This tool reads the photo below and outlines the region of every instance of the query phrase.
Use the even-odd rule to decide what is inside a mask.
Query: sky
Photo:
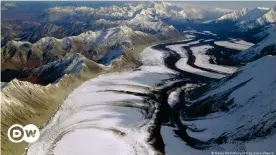
[[[186,5],[200,7],[216,7],[227,8],[237,10],[235,9],[246,8],[265,7],[276,7],[276,1],[240,1],[236,0],[232,1],[225,0],[217,1],[203,0],[199,1],[195,1],[177,0],[166,0],[166,2],[178,3],[181,5]],[[125,1],[131,2],[136,1],[147,1],[145,0],[122,0]],[[86,1],[98,1],[96,2],[104,1],[102,0],[83,0]],[[10,1],[17,1],[15,0],[0,0],[5,2]],[[108,0],[109,1],[119,1],[117,0]],[[70,2],[74,1],[74,0],[69,0]],[[153,0],[155,1],[162,1],[160,0]],[[37,1],[35,0],[28,0],[31,1]],[[49,0],[52,1],[57,1],[55,0]],[[60,0],[58,1],[62,1],[64,0]],[[21,0],[23,1],[25,0]],[[76,0],[75,1],[76,2],[77,2]],[[105,2],[106,0],[104,0]]]
[[[264,7],[276,7],[276,1],[227,1],[223,0],[225,1],[198,1],[188,2],[189,1],[182,2],[184,1],[180,2],[180,3],[183,3],[198,6],[198,7],[215,6],[225,8],[234,9],[247,8]],[[179,2],[177,2],[175,3],[179,3]]]

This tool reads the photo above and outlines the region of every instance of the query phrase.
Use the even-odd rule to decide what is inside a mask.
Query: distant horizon
[[[192,1],[194,2],[188,1],[181,1],[182,2],[189,5],[194,5],[198,7],[206,7],[206,4],[209,7],[218,7],[232,9],[250,8],[262,7],[266,7],[271,8],[276,6],[276,1],[266,1],[262,2],[258,1],[241,1],[235,2],[237,1]],[[175,1],[174,3],[179,3],[180,1],[178,2]]]
[[[222,1],[211,1],[207,0],[201,1],[194,1],[176,0],[172,1],[168,0],[167,1],[165,0],[164,2],[174,3],[184,6],[189,6],[201,8],[212,8],[217,7],[221,8],[237,10],[237,9],[246,8],[266,7],[270,8],[272,7],[276,7],[276,1],[230,1],[226,0]],[[2,0],[1,3],[4,2],[24,2],[28,3],[29,2],[56,2],[67,3],[65,2],[72,3],[82,3],[85,7],[85,3],[90,2],[102,2],[106,3],[123,2],[151,2],[153,1],[137,0],[131,0],[133,1],[125,0],[126,1],[122,0],[118,1],[119,0],[107,0],[109,1],[103,0],[99,1],[95,0],[87,0],[77,1],[71,0],[67,1],[61,0],[39,1],[35,0],[26,1],[22,0]],[[153,0],[156,2],[161,2],[161,0]]]

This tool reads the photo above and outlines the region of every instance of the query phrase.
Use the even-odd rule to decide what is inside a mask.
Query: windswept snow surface
[[[142,54],[142,59],[145,64],[140,71],[116,73],[112,74],[102,75],[94,79],[88,81],[73,91],[66,99],[61,107],[50,122],[41,131],[41,136],[38,141],[30,145],[27,154],[31,155],[62,154],[66,155],[87,154],[118,154],[125,155],[136,154],[143,155],[154,154],[154,151],[147,141],[149,135],[148,131],[148,127],[153,125],[154,117],[150,118],[146,118],[145,112],[141,112],[146,108],[155,108],[151,105],[145,104],[142,97],[126,93],[120,93],[117,91],[129,91],[139,93],[147,93],[151,87],[157,84],[162,80],[170,78],[174,72],[162,66],[162,59],[163,55],[159,51],[155,51],[150,48],[146,48]],[[150,56],[148,52],[153,53]]]
[[[105,90],[130,91],[144,93],[148,91],[148,87],[152,86],[163,79],[169,78],[169,75],[165,73],[155,73],[153,69],[151,72],[143,71],[116,73],[118,74],[103,75],[86,82],[81,86],[74,90],[67,98],[62,106],[51,121],[45,126],[41,132],[41,136],[37,142],[30,145],[28,152],[28,154],[39,155],[47,154],[51,153],[56,154],[64,154],[68,155],[83,154],[121,154],[125,155],[136,154],[154,154],[154,152],[150,145],[146,142],[148,135],[147,128],[153,123],[151,120],[147,120],[141,111],[149,105],[145,105],[142,98],[134,95],[122,93],[118,93],[115,91],[107,91]]]
[[[146,50],[145,48],[141,54],[141,61],[143,64],[140,68],[145,71],[150,72],[154,71],[152,72],[164,73],[164,72],[173,74],[175,73],[174,71],[167,68],[164,63],[165,53],[162,52],[158,50],[156,50],[151,47],[147,47]]]
[[[242,51],[247,49],[254,45],[254,44],[243,41],[237,41],[231,40],[233,41],[216,41],[215,43],[216,45],[232,49],[234,49]]]
[[[160,51],[154,49],[150,47],[146,48],[141,54],[141,60],[143,64],[143,65],[148,66],[164,66],[164,53],[163,53]]]

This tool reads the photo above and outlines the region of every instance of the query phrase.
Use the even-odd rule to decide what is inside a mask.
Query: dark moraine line
[[[140,93],[128,91],[112,90],[105,90],[108,91],[112,91],[117,93],[121,93],[135,95],[144,98],[144,103],[150,106],[147,112],[152,119],[155,115],[154,121],[154,125],[148,128],[150,135],[148,142],[154,147],[158,154],[162,155],[165,154],[165,145],[161,133],[161,129],[162,125],[169,123],[177,127],[174,131],[176,135],[184,141],[190,146],[197,149],[204,149],[208,147],[210,143],[199,140],[188,135],[187,131],[188,127],[181,122],[180,117],[181,112],[185,111],[187,108],[185,104],[185,99],[182,98],[184,92],[186,91],[181,91],[181,94],[179,96],[179,102],[172,107],[168,104],[168,98],[171,92],[186,85],[188,83],[194,83],[192,84],[201,83],[207,83],[218,80],[216,79],[207,77],[187,72],[177,68],[175,64],[182,58],[177,52],[165,47],[171,45],[185,43],[192,41],[176,42],[156,45],[151,48],[159,50],[165,53],[164,63],[166,67],[175,71],[179,73],[180,76],[176,75],[177,79],[181,78],[182,80],[173,83],[169,85],[167,85],[168,80],[156,85],[156,87],[151,92],[145,93]],[[189,61],[188,65],[192,66],[192,67],[211,72],[215,72],[209,70],[203,69],[195,65],[194,64],[196,58],[192,55],[188,57]]]
[[[214,57],[215,59],[208,61],[212,64],[222,65],[227,66],[241,67],[242,65],[241,63],[236,61],[232,59],[232,56],[241,52],[241,51],[233,49],[231,49],[216,45],[214,42],[209,42],[209,45],[213,46],[214,48],[207,50],[206,54],[210,56],[210,57]]]
[[[158,91],[152,93],[156,94],[158,103],[160,104],[160,110],[156,116],[158,116],[157,118],[155,131],[153,137],[156,137],[158,134],[158,139],[163,142],[162,136],[160,135],[160,131],[163,124],[171,122],[170,123],[170,124],[177,127],[174,131],[176,135],[184,141],[190,146],[197,149],[204,149],[208,148],[210,143],[199,140],[188,135],[187,131],[185,131],[189,128],[183,124],[182,123],[180,119],[180,112],[186,109],[185,100],[182,95],[183,95],[184,91],[181,91],[181,93],[179,96],[179,102],[177,103],[172,107],[168,104],[168,98],[171,92],[175,91],[178,88],[180,88],[184,86],[189,83],[190,84],[195,84],[199,82],[196,80],[185,80],[177,82],[165,87]],[[164,148],[165,149],[164,145],[160,144],[159,147],[161,146],[163,151]]]
[[[181,90],[179,97],[179,102],[177,102],[172,108],[168,103],[168,98],[171,92],[175,91],[177,88],[181,88],[187,84],[196,84],[199,82],[196,80],[183,80],[174,83],[161,89],[161,90],[154,92],[154,91],[151,93],[156,94],[158,103],[160,104],[160,109],[157,116],[156,127],[154,131],[155,131],[153,137],[159,137],[160,143],[158,146],[159,150],[161,148],[160,147],[165,150],[165,146],[160,142],[164,143],[161,135],[160,134],[161,128],[165,123],[169,123],[175,127],[177,127],[174,131],[177,136],[187,143],[187,145],[191,146],[193,148],[202,150],[210,147],[211,143],[209,142],[202,141],[193,137],[189,136],[187,132],[188,127],[182,123],[180,118],[181,112],[185,111],[187,108],[185,103],[186,103],[184,96],[185,90]]]
[[[195,84],[200,83],[207,83],[218,80],[215,79],[199,75],[187,72],[177,68],[175,64],[182,58],[177,52],[165,47],[171,45],[191,42],[195,40],[190,41],[169,43],[156,45],[151,48],[161,51],[165,53],[164,63],[166,67],[175,71],[179,73],[183,80],[174,83],[161,89],[156,89],[150,92],[156,96],[153,100],[159,104],[158,107],[159,111],[156,113],[156,117],[155,126],[151,130],[151,137],[150,141],[155,143],[153,143],[154,148],[160,152],[161,154],[165,154],[165,147],[161,133],[160,134],[162,125],[168,124],[176,128],[174,130],[175,134],[184,141],[186,142],[186,144],[193,148],[203,150],[201,149],[206,149],[215,144],[213,141],[203,141],[195,138],[188,135],[187,130],[191,128],[181,122],[181,115],[185,115],[185,111],[187,111],[186,101],[184,97],[185,95],[185,90],[182,90],[179,95],[179,101],[172,108],[168,103],[168,98],[171,92],[186,85],[187,83],[191,83]],[[215,70],[201,67],[194,65],[196,57],[192,53],[191,47],[196,46],[207,44],[212,45],[216,48],[218,47],[213,42],[218,38],[211,38],[215,40],[213,41],[204,43],[202,40],[199,44],[192,45],[188,47],[184,47],[188,54],[188,60],[187,64],[195,68],[209,72],[227,75],[229,75],[225,73],[219,72]],[[161,87],[167,84],[166,82],[162,82],[164,83],[157,85]],[[228,49],[219,47],[219,48],[224,50],[233,51]],[[225,55],[225,58],[229,57],[229,55]],[[230,65],[231,66],[237,66],[235,65]],[[220,54],[219,56],[215,58],[219,58]],[[232,52],[236,53],[237,51]]]
[[[200,41],[200,43],[205,44],[207,44],[213,46],[214,48],[207,50],[206,55],[207,55],[216,59],[209,59],[209,62],[212,64],[227,66],[236,67],[240,67],[244,64],[240,64],[239,62],[233,60],[232,57],[232,56],[241,52],[241,51],[233,49],[231,49],[221,46],[216,45],[215,42],[216,41],[232,41],[227,37],[229,36],[222,36],[216,37],[218,36],[213,36],[201,34],[193,34],[197,37],[196,38],[204,39]],[[204,42],[204,40],[208,40],[209,39],[213,39],[213,41]],[[194,44],[196,45],[192,45],[189,47],[195,46],[199,46],[199,44]]]
[[[176,67],[175,64],[182,58],[179,54],[165,46],[176,44],[180,44],[184,42],[178,42],[176,43],[165,44],[161,44],[151,47],[153,48],[167,53],[164,59],[164,63],[166,67],[175,71],[179,73],[183,78],[183,80],[176,82],[157,91],[153,91],[151,92],[157,96],[156,100],[159,104],[157,116],[155,123],[155,125],[151,131],[151,137],[150,141],[156,142],[153,144],[154,148],[160,152],[161,154],[165,154],[165,147],[161,133],[160,134],[162,125],[169,122],[173,125],[177,127],[175,134],[177,135],[190,146],[197,149],[204,149],[209,147],[209,143],[200,140],[189,136],[187,132],[188,127],[183,124],[180,119],[180,112],[186,110],[185,101],[181,98],[182,94],[179,97],[179,102],[172,107],[168,103],[168,98],[171,92],[186,85],[188,83],[208,83],[217,80],[212,78],[207,77],[191,73],[184,71]],[[189,63],[195,65],[193,64],[195,60],[193,57],[189,56]],[[213,71],[207,70],[211,72]],[[184,93],[184,91],[180,92]],[[197,68],[200,69],[202,68]]]
[[[188,72],[182,70],[175,66],[177,65],[175,65],[181,58],[181,56],[176,52],[175,51],[168,48],[165,47],[173,44],[160,44],[152,47],[152,48],[160,51],[165,52],[166,56],[165,55],[164,62],[166,67],[173,70],[177,72],[182,76],[184,77],[188,77],[199,82],[203,82],[204,83],[214,81],[218,80],[217,79],[203,76],[201,75],[195,74]],[[181,41],[180,43],[177,44],[181,44]]]
[[[144,100],[144,104],[148,105],[146,109],[142,109],[146,112],[144,116],[148,119],[153,119],[154,123],[154,125],[152,125],[148,128],[148,132],[151,134],[147,140],[153,147],[157,152],[157,155],[164,155],[165,153],[165,145],[162,137],[160,131],[161,127],[164,122],[168,122],[170,114],[170,109],[167,104],[161,104],[159,103],[160,97],[156,91],[151,92],[146,94],[128,91],[114,90],[106,90],[102,92],[104,92],[108,91],[117,93],[128,94],[142,97]],[[168,113],[169,113],[169,114],[165,114]]]
[[[216,41],[231,41],[230,39],[226,37],[214,38],[209,38],[208,36],[199,34],[198,33],[197,37],[205,39],[214,39],[213,41],[205,42],[202,39],[199,44],[192,45],[189,47],[195,46],[199,46],[200,44],[200,43],[205,44],[207,44],[214,47],[215,48],[209,49],[206,51],[206,55],[207,55],[216,59],[209,59],[209,63],[219,65],[235,67],[240,67],[243,65],[238,62],[232,59],[232,56],[237,54],[241,52],[240,50],[232,49],[221,46],[216,45],[215,42]]]
[[[144,93],[140,93],[128,91],[112,90],[104,90],[106,91],[110,91],[114,92],[119,93],[134,95],[144,98],[145,104],[149,105],[147,112],[146,110],[147,115],[150,115],[152,119],[155,114],[154,126],[150,126],[148,130],[149,130],[150,136],[147,141],[152,145],[157,152],[158,155],[165,155],[165,145],[161,133],[161,126],[169,122],[170,122],[176,125],[178,129],[175,131],[178,136],[192,146],[200,146],[201,149],[206,143],[194,138],[189,136],[186,131],[187,127],[186,127],[181,123],[179,115],[181,108],[177,107],[180,105],[186,105],[179,103],[175,107],[171,108],[167,101],[169,96],[171,92],[186,85],[188,83],[193,83],[195,84],[199,82],[199,80],[191,78],[183,78],[183,80],[175,82],[170,85],[166,86],[167,82],[163,82],[159,84],[157,84],[158,86],[150,92],[145,94]],[[204,78],[206,77],[201,77]],[[198,148],[200,147],[195,147]]]
[[[191,49],[190,49],[192,46],[188,47],[183,46],[182,48],[183,48],[187,51],[188,57],[188,59],[187,64],[194,68],[209,72],[223,75],[230,75],[229,73],[221,72],[213,69],[200,67],[200,66],[195,65],[195,62],[196,58],[193,53]],[[196,45],[192,45],[195,46],[199,46],[203,44],[198,45],[197,43]]]
[[[159,154],[165,154],[165,146],[161,133],[161,129],[163,124],[168,123],[171,119],[172,114],[173,116],[173,112],[171,108],[167,102],[169,94],[174,90],[185,85],[188,82],[183,80],[183,81],[176,82],[171,85],[165,87],[160,90],[153,91],[152,93],[156,95],[154,96],[157,96],[156,101],[158,104],[158,110],[156,114],[155,126],[151,128],[151,136],[149,140],[150,142],[154,142],[153,145],[154,143],[153,147],[161,153]],[[164,82],[163,85],[165,84]]]
[[[210,143],[208,142],[202,141],[193,137],[189,136],[186,130],[188,129],[188,126],[184,125],[181,121],[180,113],[186,110],[187,108],[185,104],[186,102],[184,97],[185,91],[186,90],[182,90],[179,95],[179,102],[176,103],[172,108],[172,112],[171,121],[177,126],[177,130],[174,130],[175,134],[179,136],[179,138],[180,138],[187,143],[187,145],[191,146],[193,148],[202,150],[210,147]]]

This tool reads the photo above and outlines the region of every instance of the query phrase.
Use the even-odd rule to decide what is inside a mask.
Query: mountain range
[[[276,6],[234,9],[212,6],[201,8],[180,3],[154,2],[108,2],[104,3],[92,2],[2,2],[1,43],[1,119],[3,154],[22,154],[23,150],[27,155],[42,154],[113,154],[117,152],[125,154],[195,154],[204,155],[214,151],[235,151],[239,152],[266,151],[274,151],[275,133],[275,73],[274,69],[276,50]],[[41,136],[38,141],[29,145],[11,143],[5,135],[11,124],[25,124],[33,123],[41,127]]]

